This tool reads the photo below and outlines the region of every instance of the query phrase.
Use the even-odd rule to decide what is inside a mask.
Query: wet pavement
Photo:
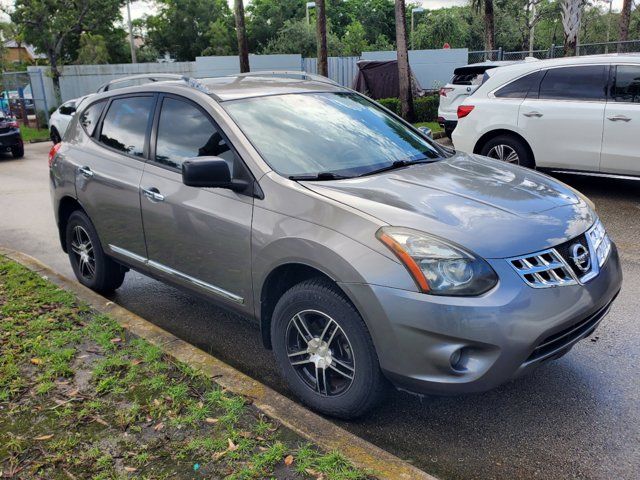
[[[562,176],[562,180],[588,195],[596,204],[597,210],[620,250],[625,279],[622,293],[594,336],[580,343],[564,358],[544,364],[530,375],[483,394],[451,397],[419,397],[393,391],[385,404],[365,419],[340,425],[443,479],[471,478],[530,479],[586,478],[593,479],[640,479],[640,333],[640,182]],[[222,310],[214,305],[132,271],[112,299],[121,305],[207,351],[253,377],[283,393],[289,394],[280,379],[271,353],[262,348],[257,327],[248,320]],[[67,258],[60,249],[49,197],[47,155],[50,143],[27,145],[25,158],[15,161],[8,156],[0,158],[0,244],[32,255],[68,276],[72,275]]]

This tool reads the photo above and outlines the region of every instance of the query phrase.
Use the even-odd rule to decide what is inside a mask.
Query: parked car
[[[488,78],[472,96],[467,98],[458,108],[459,123],[453,134],[453,143],[458,150],[480,154],[533,168],[547,169],[558,172],[582,172],[590,175],[609,174],[628,176],[640,176],[640,144],[637,137],[640,126],[640,55],[610,55],[563,58],[508,66],[487,72]]]
[[[62,140],[63,136],[66,131],[71,120],[75,114],[77,106],[85,97],[80,97],[80,98],[67,101],[58,107],[51,115],[49,121],[50,138],[53,143],[56,144]]]
[[[80,283],[101,293],[115,291],[130,268],[207,297],[258,322],[265,347],[272,348],[281,371],[292,391],[304,402],[322,413],[348,418],[364,414],[380,400],[388,381],[409,391],[457,394],[486,390],[562,355],[597,328],[621,287],[621,272],[617,250],[587,198],[544,174],[498,161],[461,153],[450,155],[415,128],[368,98],[320,77],[279,73],[280,77],[256,73],[199,81],[166,81],[103,92],[82,103],[63,140],[50,153],[50,184],[61,244]]]
[[[6,152],[10,152],[14,158],[22,158],[24,155],[24,146],[18,122],[14,117],[8,116],[1,112],[0,113],[0,151]]]
[[[514,64],[520,62],[512,61],[487,61],[456,68],[452,80],[439,90],[438,122],[444,130],[446,135],[450,138],[457,124],[457,107],[481,85],[486,71],[502,66]]]

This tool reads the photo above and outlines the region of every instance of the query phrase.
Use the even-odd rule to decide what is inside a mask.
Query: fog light
[[[450,357],[450,364],[452,369],[458,372],[461,372],[467,369],[465,367],[466,359],[464,353],[464,348],[459,348],[452,353]]]

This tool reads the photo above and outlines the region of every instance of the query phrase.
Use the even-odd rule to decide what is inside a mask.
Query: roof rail
[[[97,93],[109,91],[113,85],[134,80],[146,79],[150,83],[162,81],[183,81],[190,87],[201,91],[207,94],[211,94],[208,88],[195,78],[179,74],[171,74],[162,73],[158,74],[146,74],[132,75],[114,79],[102,85],[98,88]]]
[[[270,76],[288,78],[299,78],[316,81],[320,83],[325,83],[341,87],[340,84],[329,78],[320,75],[307,73],[308,72],[302,71],[274,70],[275,71],[261,71],[249,72],[233,75],[232,76],[243,78],[246,77],[261,77]]]

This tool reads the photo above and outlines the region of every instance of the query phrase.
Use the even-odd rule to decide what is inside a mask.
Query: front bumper
[[[342,284],[361,312],[371,331],[382,369],[390,380],[398,387],[420,393],[457,394],[488,390],[535,367],[543,361],[563,355],[578,341],[592,333],[603,318],[621,288],[622,274],[616,248],[613,244],[609,257],[597,276],[585,284],[542,289],[533,288],[525,284],[505,260],[489,261],[501,280],[493,290],[479,297],[440,297],[380,286],[357,284]]]
[[[13,147],[19,146],[23,144],[23,141],[19,129],[12,129],[8,132],[4,133],[0,133],[0,151],[4,151],[9,150]]]

